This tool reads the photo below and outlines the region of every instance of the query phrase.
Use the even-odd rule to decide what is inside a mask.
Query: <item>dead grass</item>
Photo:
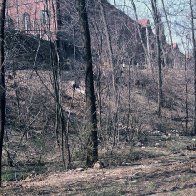
[[[146,76],[149,82],[144,89],[135,87],[133,82],[132,91],[132,108],[137,121],[134,125],[136,130],[140,130],[138,124],[142,125],[141,135],[135,140],[145,144],[141,147],[137,147],[123,142],[119,140],[116,148],[111,152],[111,143],[106,144],[109,149],[100,148],[100,159],[106,161],[108,166],[102,170],[88,169],[82,171],[72,170],[65,172],[62,168],[60,153],[55,147],[54,141],[55,137],[51,134],[53,130],[52,124],[40,127],[44,121],[51,122],[54,117],[50,115],[45,120],[46,115],[56,112],[51,109],[54,101],[48,90],[52,91],[52,86],[50,72],[40,72],[44,84],[40,81],[38,76],[33,72],[29,71],[17,72],[17,83],[21,89],[21,106],[24,110],[33,104],[36,106],[39,115],[40,103],[46,107],[43,110],[43,115],[38,116],[39,121],[30,130],[29,139],[18,149],[15,148],[20,140],[23,127],[10,133],[10,149],[15,149],[17,157],[14,159],[18,164],[16,168],[4,170],[5,176],[3,186],[1,190],[0,195],[81,195],[134,195],[138,196],[147,195],[190,195],[194,196],[196,191],[196,156],[195,151],[187,151],[186,146],[194,143],[191,137],[179,136],[183,130],[180,122],[172,121],[171,116],[184,117],[185,113],[182,103],[184,103],[184,94],[182,94],[184,87],[184,83],[180,84],[183,79],[183,73],[172,70],[164,79],[164,91],[167,99],[176,101],[171,108],[167,107],[163,108],[162,131],[157,135],[151,135],[153,131],[159,130],[159,122],[156,116],[156,90],[155,83],[151,83],[150,76]],[[84,116],[84,95],[78,91],[75,92],[73,103],[74,107],[71,108],[69,98],[73,96],[73,91],[71,83],[72,78],[68,78],[67,81],[62,81],[63,107],[66,112],[70,110],[74,117],[80,119],[80,116]],[[74,167],[82,166],[81,153],[77,140],[76,144],[72,144],[74,156],[78,158],[74,163]],[[11,81],[7,81],[8,91],[7,95],[10,99],[15,97]],[[122,87],[122,105],[127,106],[127,89]],[[37,99],[29,101],[31,99],[29,92],[33,92],[31,97],[39,98],[39,104],[37,104]],[[178,133],[169,136],[171,129],[176,129]],[[103,105],[106,111],[108,104],[105,97]],[[192,98],[191,94],[188,100],[191,107]],[[15,176],[16,170],[20,173],[21,177]],[[119,115],[126,113],[126,106]],[[84,90],[83,80],[81,84],[81,89]],[[80,126],[74,129],[82,131]],[[103,94],[105,95],[107,90],[106,88]],[[150,134],[144,134],[150,130]],[[31,165],[25,164],[29,161]],[[43,93],[42,98],[39,92]],[[77,124],[74,120],[73,125]],[[45,85],[49,88],[47,91]],[[32,114],[32,110],[28,112]],[[76,138],[74,134],[73,140]]]
[[[29,176],[24,180],[16,182],[4,182],[1,191],[1,195],[139,195],[137,196],[146,195],[187,195],[194,196],[196,189],[196,156],[195,151],[189,151],[181,148],[183,146],[177,146],[179,151],[178,153],[171,151],[168,147],[154,148],[150,147],[142,148],[137,148],[138,153],[143,152],[143,157],[136,161],[128,162],[123,166],[111,166],[100,170],[92,169],[87,169],[83,171],[72,170],[65,172],[51,172],[44,175],[33,176]],[[152,154],[156,154],[158,156],[150,157],[144,156],[147,152]],[[187,142],[184,138],[180,138],[181,143]],[[124,156],[125,160],[129,156],[125,152]],[[120,151],[123,155],[123,150]]]

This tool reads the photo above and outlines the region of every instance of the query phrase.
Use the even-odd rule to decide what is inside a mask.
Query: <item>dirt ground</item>
[[[84,169],[84,171],[80,171],[79,169],[72,170],[65,172],[51,173],[35,176],[29,176],[24,181],[4,182],[1,191],[1,195],[75,195],[134,195],[138,196],[147,195],[178,195],[185,196],[187,195],[192,196],[196,195],[196,155],[195,151],[184,150],[177,152],[168,151],[161,149],[162,155],[154,158],[141,159],[140,161],[129,163],[124,163],[120,166],[114,167],[107,167],[103,169]],[[160,150],[160,149],[153,149],[156,150]]]

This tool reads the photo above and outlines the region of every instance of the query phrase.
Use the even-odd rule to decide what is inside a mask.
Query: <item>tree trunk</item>
[[[156,0],[151,0],[151,3],[153,15],[155,26],[156,46],[157,44],[157,57],[158,73],[158,110],[158,116],[161,117],[161,110],[163,98],[162,91],[162,72],[161,49],[160,31],[160,18],[158,13],[157,4]]]
[[[62,34],[61,36],[62,32],[61,33],[62,29],[62,19],[61,6],[61,2],[60,0],[56,0],[56,17],[57,23],[56,30],[57,32],[56,36],[57,40],[56,38],[57,55],[59,63],[59,65],[62,65],[63,61],[63,60],[62,56],[66,54],[62,54],[66,52],[64,50],[62,53]],[[54,12],[55,14],[55,11]]]
[[[161,0],[162,5],[165,16],[166,21],[169,33],[169,35],[171,46],[171,50],[173,50],[173,42],[172,37],[171,26],[169,22],[168,16],[165,6],[164,0]]]
[[[98,148],[97,131],[97,127],[96,106],[96,101],[94,89],[93,67],[92,64],[91,43],[88,19],[88,17],[86,7],[86,1],[84,0],[77,0],[78,8],[79,13],[81,22],[81,28],[83,35],[84,45],[86,60],[87,60],[86,65],[85,89],[86,97],[86,106],[87,128],[88,134],[87,151],[86,163],[90,168],[98,159]]]
[[[114,92],[112,93],[117,94],[116,90],[115,77],[115,68],[114,63],[113,52],[111,42],[111,37],[109,33],[108,24],[107,25],[105,10],[103,6],[102,0],[99,0],[100,9],[101,15],[101,19],[103,23],[105,36],[106,36],[106,40],[108,49],[109,57],[109,62],[112,69],[112,80],[113,88]]]
[[[2,169],[1,164],[2,166],[2,157],[3,143],[4,135],[5,117],[5,79],[5,73],[4,62],[5,58],[4,45],[5,45],[4,40],[5,19],[5,12],[6,4],[6,0],[1,0],[0,3],[0,187],[2,184],[2,178],[1,180]]]
[[[186,117],[185,116],[186,120],[185,125],[185,131],[187,135],[188,129],[189,114],[188,105],[188,88],[187,73],[187,56],[185,52],[185,62],[184,66],[185,70],[184,69],[185,73],[185,97],[186,95],[185,99],[185,103]]]
[[[112,113],[113,115],[111,116],[113,119],[114,124],[113,129],[113,148],[116,144],[116,139],[118,128],[118,118],[119,100],[119,90],[117,87],[116,79],[117,69],[115,66],[114,59],[111,36],[109,31],[109,27],[107,21],[105,9],[103,4],[104,0],[99,0],[99,4],[101,16],[101,21],[102,19],[104,29],[104,33],[106,37],[106,41],[107,45],[109,62],[112,70],[112,88],[113,86],[112,97],[113,99],[109,101],[111,105],[109,107],[113,109]],[[110,83],[110,81],[107,82]],[[114,102],[114,106],[113,104]]]
[[[138,32],[139,38],[143,49],[148,63],[150,67],[151,65],[150,53],[149,44],[149,37],[148,26],[146,26],[146,39],[147,39],[146,41],[147,45],[145,46],[141,32],[141,27],[138,22],[139,20],[137,11],[136,6],[134,0],[131,0],[131,2],[134,12],[135,18],[137,22],[136,25]]]
[[[192,0],[189,1],[189,2],[191,14],[191,27],[192,37],[193,47],[193,51],[194,67],[194,117],[193,130],[193,134],[196,135],[196,43],[195,32],[194,17],[194,11],[196,10],[193,10],[193,5]]]

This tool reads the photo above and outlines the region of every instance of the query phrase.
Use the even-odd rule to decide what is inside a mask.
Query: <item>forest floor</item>
[[[165,141],[168,145],[157,147],[137,147],[137,153],[142,152],[144,157],[136,161],[130,161],[125,157],[125,161],[118,165],[113,166],[109,166],[103,169],[84,169],[82,172],[80,169],[70,170],[66,172],[50,172],[39,175],[30,175],[25,179],[20,181],[4,182],[0,194],[3,195],[134,195],[138,196],[145,195],[169,195],[194,196],[196,192],[196,151],[192,150],[187,150],[185,146],[186,146],[188,140],[196,141],[190,137],[179,137],[169,141]],[[119,148],[117,152],[122,153],[127,150]],[[145,154],[150,154],[154,156],[145,156]],[[182,138],[187,138],[184,140],[182,144]],[[128,156],[125,152],[123,156]]]
[[[78,146],[73,143],[73,160],[76,160],[73,169],[68,171],[63,171],[61,158],[59,151],[54,145],[54,137],[50,137],[53,130],[46,131],[45,125],[41,126],[45,121],[50,122],[53,116],[41,119],[56,110],[51,110],[52,98],[43,90],[45,86],[52,89],[48,73],[41,74],[46,85],[40,83],[36,74],[31,77],[31,72],[24,72],[22,75],[18,74],[18,85],[22,89],[20,94],[21,104],[25,115],[23,121],[27,122],[26,117],[26,107],[30,112],[30,122],[35,119],[36,123],[30,132],[28,141],[22,145],[19,144],[22,133],[19,126],[19,131],[11,131],[9,147],[13,152],[15,150],[17,155],[14,161],[14,167],[8,167],[6,160],[4,160],[3,175],[3,185],[0,189],[0,195],[5,196],[52,195],[109,195],[113,196],[124,195],[138,196],[151,195],[167,195],[196,196],[196,151],[186,149],[190,145],[196,145],[196,137],[182,136],[186,133],[181,130],[184,125],[181,121],[185,115],[184,108],[183,86],[175,84],[180,83],[180,77],[173,76],[185,76],[180,73],[176,74],[176,69],[165,77],[165,95],[168,91],[168,105],[171,101],[176,99],[173,110],[168,106],[163,109],[165,130],[157,135],[153,135],[159,127],[146,127],[150,124],[160,124],[156,119],[156,101],[155,96],[156,88],[151,92],[152,84],[151,77],[146,76],[148,82],[144,90],[139,87],[133,87],[135,96],[132,102],[140,109],[138,119],[145,128],[141,133],[145,133],[146,138],[142,138],[138,136],[139,140],[131,144],[126,143],[125,140],[120,141],[113,150],[109,141],[104,148],[100,143],[99,154],[100,160],[105,162],[107,166],[102,169],[85,168],[82,162],[84,158]],[[73,117],[83,114],[84,97],[83,96],[84,86],[82,82],[80,92],[75,92],[73,104],[75,104],[72,110]],[[64,106],[66,111],[70,110],[69,98],[73,95],[73,91],[70,80],[63,84],[62,89],[66,89],[63,95],[66,103]],[[9,89],[7,94],[10,99],[10,104],[16,93],[13,91],[14,81],[10,80]],[[36,113],[31,116],[32,111],[30,109],[32,104],[37,108]],[[43,108],[43,115],[39,116],[41,106],[47,106]],[[192,108],[192,96],[188,107]],[[177,117],[171,121],[170,116]],[[145,110],[146,116],[141,117]],[[179,131],[172,134],[171,130]],[[173,89],[173,95],[168,89]],[[148,129],[153,131],[147,133]],[[14,117],[10,115],[10,120]],[[147,101],[148,94],[150,97]],[[46,107],[48,109],[45,114]],[[31,127],[27,124],[27,128]],[[83,169],[78,168],[83,167]]]

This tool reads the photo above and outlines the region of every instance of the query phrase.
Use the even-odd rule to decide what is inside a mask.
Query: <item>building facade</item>
[[[56,17],[56,4],[55,0],[7,0],[6,21],[6,27],[12,29],[18,30],[27,33],[39,36],[44,39],[54,38],[57,27]],[[52,36],[51,34],[52,31]]]
[[[76,5],[75,1],[67,0],[7,0],[6,21],[6,27],[10,29],[14,29],[24,33],[34,35],[45,40],[56,40],[58,35],[58,40],[60,40],[60,55],[62,57],[62,62],[66,62],[69,59],[81,59],[83,50],[83,42]],[[111,40],[113,55],[116,64],[120,64],[117,62],[124,62],[127,64],[142,65],[146,64],[147,65],[156,64],[156,45],[155,36],[151,28],[150,21],[147,19],[142,19],[138,21],[133,20],[124,13],[113,6],[106,1],[102,1],[104,2],[105,15]],[[107,48],[106,37],[104,33],[104,28],[100,10],[99,3],[97,0],[90,0],[87,7],[88,12],[91,36],[93,58],[98,62],[101,55],[102,61],[107,63],[108,53]],[[164,59],[165,65],[174,64],[178,64],[182,59],[173,62],[173,56],[171,56],[171,47],[166,42],[163,25],[161,25],[162,58]],[[138,23],[139,25],[141,34],[141,38],[138,33]],[[176,44],[174,50],[179,51]],[[176,54],[181,52],[173,52],[172,54]],[[142,45],[140,40],[140,39],[142,39]]]

